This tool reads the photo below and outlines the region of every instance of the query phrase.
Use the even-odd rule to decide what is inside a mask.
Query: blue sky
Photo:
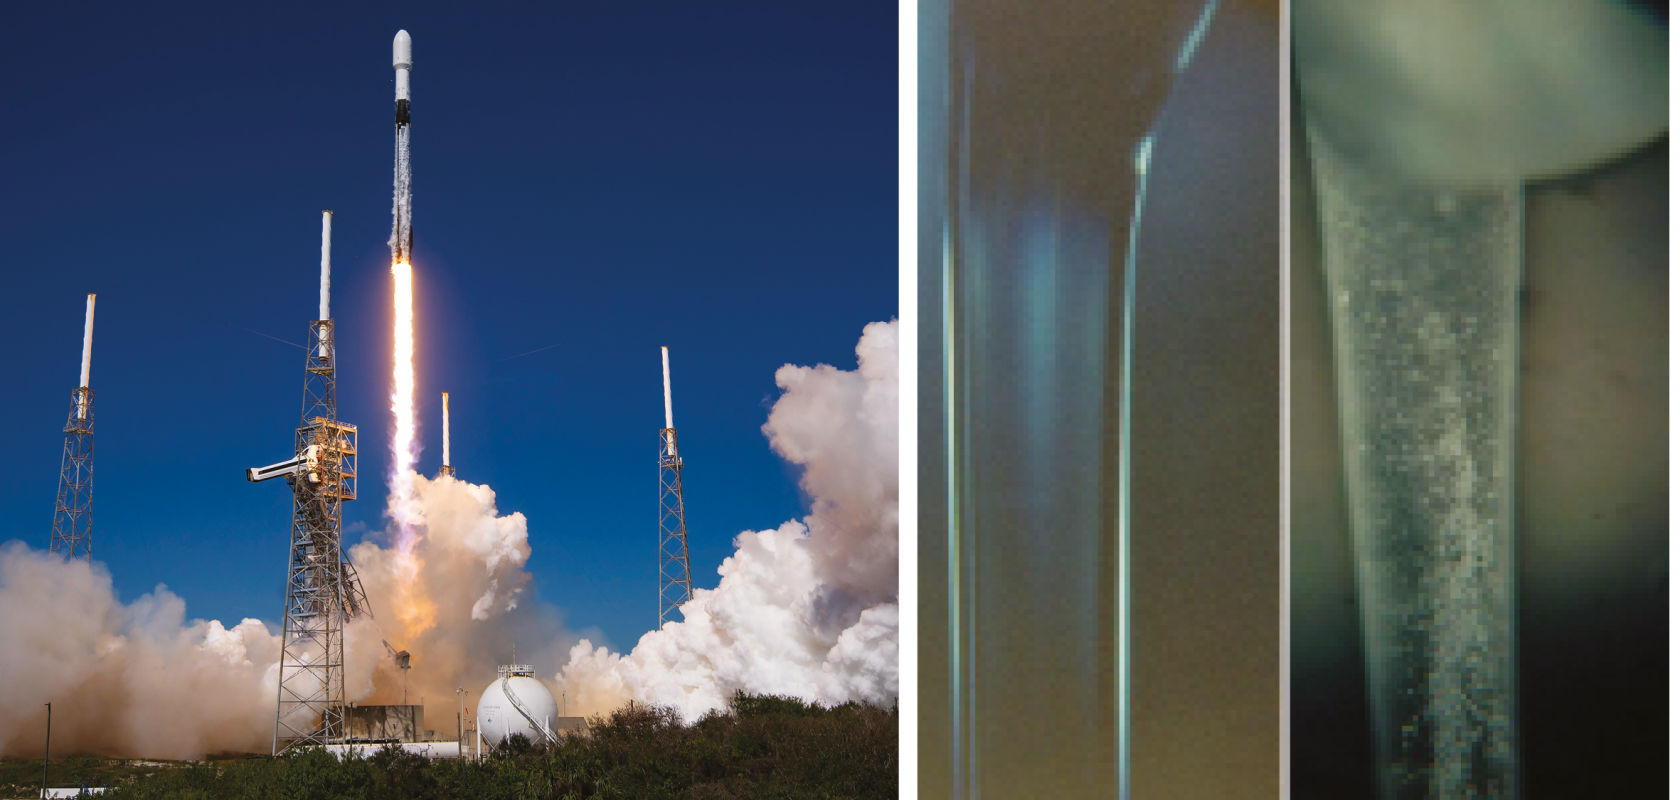
[[[737,531],[772,527],[803,512],[796,471],[771,453],[759,428],[777,394],[772,375],[782,363],[856,365],[852,350],[864,324],[896,315],[896,27],[891,4],[342,4],[74,3],[5,11],[0,26],[0,149],[0,268],[12,321],[7,389],[0,397],[10,436],[0,467],[0,538],[47,546],[69,392],[76,386],[84,294],[99,293],[92,377],[97,413],[94,549],[126,602],[162,583],[185,598],[192,617],[278,620],[290,498],[282,484],[247,485],[241,470],[286,457],[302,394],[301,350],[234,326],[300,343],[316,306],[320,210],[334,209],[333,311],[339,325],[342,418],[361,426],[361,498],[346,507],[347,544],[381,527],[390,425],[389,252],[393,94],[390,40],[400,27],[413,34],[416,321],[423,474],[438,470],[438,391],[451,392],[452,455],[462,478],[493,487],[501,510],[528,516],[537,591],[575,629],[597,627],[622,650],[656,623],[656,444],[662,420],[658,346],[670,345],[696,584],[710,587]]]

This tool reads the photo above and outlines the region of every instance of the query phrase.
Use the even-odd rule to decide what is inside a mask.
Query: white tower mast
[[[679,455],[676,432],[673,423],[668,348],[661,347],[662,357],[666,427],[660,431],[660,496],[659,549],[660,574],[659,617],[661,626],[676,613],[678,608],[692,598],[692,590],[687,542],[686,522],[681,480],[682,460]]]
[[[455,476],[455,470],[451,464],[450,451],[449,424],[449,392],[442,392],[442,465],[439,472],[439,476]]]

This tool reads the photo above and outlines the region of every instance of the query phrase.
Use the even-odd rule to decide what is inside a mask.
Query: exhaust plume
[[[577,637],[565,631],[558,609],[531,601],[526,592],[532,576],[524,567],[531,553],[524,514],[499,515],[491,487],[471,484],[446,475],[433,479],[411,472],[406,476],[413,510],[406,548],[398,530],[388,531],[389,547],[368,540],[349,548],[383,634],[393,646],[413,653],[408,690],[415,703],[421,695],[452,704],[457,686],[476,692],[496,675],[495,667],[509,661],[515,641],[533,658],[558,661]],[[400,703],[401,677],[381,660],[371,672],[368,703]],[[384,652],[381,643],[369,639],[367,649]],[[351,635],[347,649],[357,649],[360,643]]]
[[[32,757],[42,755],[45,718],[43,703],[54,702],[53,735],[55,753],[92,752],[110,756],[190,759],[221,751],[268,752],[274,724],[280,639],[255,618],[227,629],[219,621],[185,620],[185,602],[162,585],[125,606],[117,600],[106,566],[81,559],[66,561],[13,540],[0,553],[0,674],[5,678],[0,694],[0,755]]]
[[[763,429],[776,453],[805,469],[800,485],[812,501],[812,514],[770,530],[742,532],[719,570],[721,582],[682,606],[684,619],[647,634],[629,654],[612,653],[565,627],[559,610],[528,598],[530,546],[523,514],[500,514],[491,488],[443,476],[431,480],[408,469],[391,479],[392,524],[381,539],[349,548],[375,613],[346,625],[346,696],[360,704],[401,702],[402,680],[379,640],[414,654],[408,683],[411,702],[430,702],[428,717],[442,734],[459,685],[469,688],[469,715],[481,690],[519,642],[524,661],[561,667],[548,684],[575,715],[606,712],[629,700],[675,706],[688,720],[725,705],[734,691],[787,694],[814,701],[891,703],[897,698],[897,323],[867,325],[858,347],[859,369],[784,366],[775,377],[783,392]],[[162,586],[126,605],[117,600],[105,565],[83,561],[66,562],[13,541],[0,553],[0,754],[39,756],[45,719],[42,703],[53,701],[55,750],[137,758],[199,758],[217,752],[268,752],[274,727],[279,636],[255,618],[234,625],[187,619],[184,602]]]
[[[388,478],[388,514],[398,526],[400,548],[409,549],[418,512],[415,507],[414,484],[409,478],[417,459],[414,394],[415,385],[413,315],[413,280],[411,266],[404,261],[392,265],[393,283],[393,363],[391,409],[395,423],[391,447],[392,457],[392,471]]]
[[[719,567],[719,587],[699,590],[681,609],[685,618],[646,634],[628,655],[615,654],[584,639],[572,648],[556,680],[584,714],[604,713],[629,700],[676,707],[690,722],[712,709],[722,709],[735,691],[791,695],[829,705],[854,700],[883,704],[897,699],[897,530],[897,321],[867,325],[858,346],[858,370],[786,365],[775,376],[782,393],[763,429],[776,453],[805,469],[800,486],[812,498],[812,514],[771,530],[743,532],[736,537],[736,552]]]
[[[229,628],[218,621],[186,620],[185,602],[162,586],[126,605],[119,602],[104,564],[63,560],[13,541],[0,552],[0,677],[0,756],[40,756],[45,720],[43,702],[54,702],[54,752],[88,752],[117,757],[191,759],[219,752],[268,753],[275,722],[279,634],[252,618]],[[361,704],[402,702],[402,677],[386,657],[381,638],[414,654],[409,680],[410,703],[428,699],[431,719],[443,721],[454,706],[457,685],[477,692],[509,658],[515,639],[540,663],[559,663],[577,638],[565,631],[558,611],[524,597],[531,575],[523,568],[530,554],[523,514],[499,515],[492,489],[445,477],[433,481],[410,472],[406,482],[413,503],[406,550],[398,525],[386,533],[390,546],[365,541],[349,549],[375,612],[346,624],[346,697]]]

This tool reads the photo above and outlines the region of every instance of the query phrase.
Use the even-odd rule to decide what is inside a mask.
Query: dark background
[[[1668,407],[1667,139],[1573,179],[1526,186],[1517,495],[1519,747],[1525,798],[1658,797],[1666,785],[1668,742]],[[1375,788],[1353,559],[1340,474],[1328,314],[1304,129],[1296,114],[1291,167],[1291,479],[1290,780],[1293,798],[1372,798]]]

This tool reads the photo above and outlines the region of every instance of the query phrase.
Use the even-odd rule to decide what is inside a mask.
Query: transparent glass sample
[[[938,783],[923,782],[923,791],[962,797],[1124,797],[1127,784],[1127,446],[1135,232],[1143,202],[1154,118],[1212,16],[1212,3],[1116,3],[1093,0],[923,2],[921,12],[921,292],[939,303],[922,325],[937,331],[938,357],[922,363],[938,373],[936,430],[923,421],[923,458],[936,451],[943,463],[920,478],[940,485],[922,494],[922,536],[943,531],[945,574],[921,590],[944,589],[943,629],[936,633],[946,674],[922,690],[944,694],[931,714],[948,732],[936,751],[924,751],[922,770],[949,769]]]
[[[1331,310],[1345,479],[1353,538],[1379,784],[1384,799],[1517,797],[1517,762],[1514,498],[1522,191],[1518,182],[1487,188],[1440,188],[1369,174],[1314,136],[1311,149]]]

